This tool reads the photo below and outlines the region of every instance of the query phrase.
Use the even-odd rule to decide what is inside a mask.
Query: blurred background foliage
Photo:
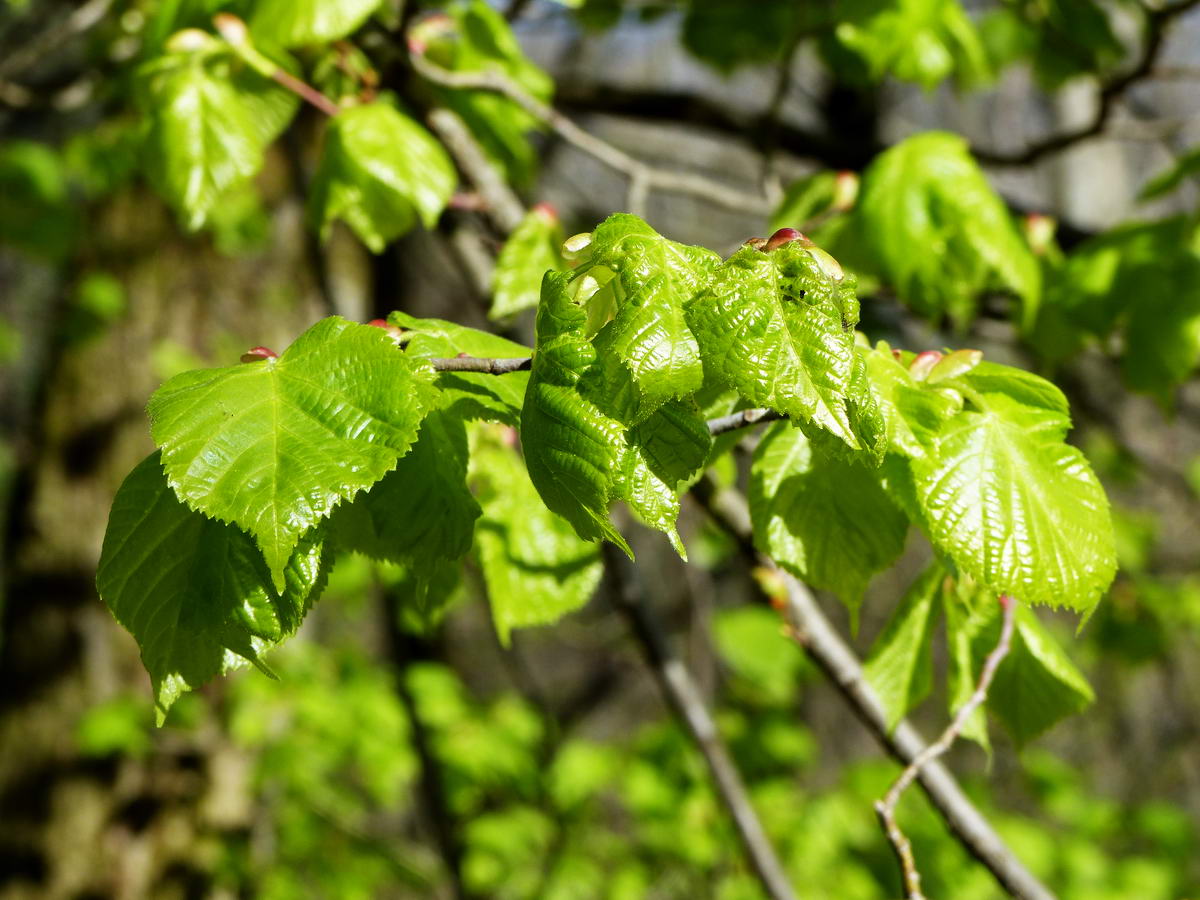
[[[910,349],[962,345],[1054,377],[1072,400],[1075,434],[1114,499],[1122,574],[1077,638],[1070,620],[1045,617],[1094,686],[1096,703],[1022,748],[997,731],[990,754],[960,746],[951,758],[971,794],[1026,863],[1064,898],[1182,898],[1200,892],[1200,435],[1195,370],[1200,357],[1200,91],[1200,3],[1129,0],[757,0],[407,3],[385,0],[280,3],[270,0],[4,0],[0,8],[0,492],[5,526],[0,647],[0,897],[252,897],[749,898],[761,896],[694,748],[667,715],[605,592],[554,629],[521,630],[502,648],[481,598],[482,559],[437,585],[445,610],[413,609],[411,573],[357,558],[339,561],[330,590],[297,640],[271,658],[277,681],[246,672],[183,699],[158,731],[135,646],[97,601],[92,582],[108,509],[119,480],[151,447],[141,410],[161,380],[195,366],[232,363],[250,345],[284,346],[315,319],[334,312],[362,322],[395,309],[489,328],[528,341],[532,278],[562,262],[559,241],[632,204],[663,234],[725,252],[782,224],[801,227],[859,277],[865,332]],[[706,692],[788,873],[807,897],[893,897],[895,864],[870,810],[896,772],[755,596],[735,548],[687,504],[681,526],[695,564],[686,568],[654,542],[635,540],[645,585]],[[171,61],[173,34],[210,25],[215,12],[240,14],[269,59],[335,98],[381,94],[416,121],[441,104],[454,110],[527,204],[549,203],[502,230],[480,196],[461,186],[449,206],[383,196],[367,216],[345,213],[356,183],[319,166],[322,116],[223,56],[214,61],[260,104],[199,137],[201,151],[234,167],[200,188],[162,163],[195,115]],[[652,190],[647,196],[502,96],[429,84],[407,64],[406,33],[439,65],[459,73],[496,68],[597,135],[652,165],[700,173],[747,198],[738,209],[701,195]],[[986,899],[999,891],[914,791],[901,807],[930,895]],[[928,553],[917,546],[869,588],[855,642],[864,656]],[[940,702],[915,716],[930,733],[945,719]],[[402,164],[429,135],[423,131],[391,152]],[[747,460],[726,458],[722,478],[737,479]]]

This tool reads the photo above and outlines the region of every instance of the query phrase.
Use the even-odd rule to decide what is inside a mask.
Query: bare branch
[[[999,664],[1010,650],[1016,604],[1009,596],[1002,595],[998,598],[1002,609],[1002,627],[998,642],[985,661],[975,690],[936,741],[919,753],[900,774],[883,799],[875,804],[876,813],[901,866],[906,900],[925,900],[920,884],[920,876],[914,860],[911,843],[900,828],[895,817],[895,809],[903,793],[919,775],[922,768],[947,751],[960,734],[968,719],[984,701]]]
[[[614,583],[614,602],[626,617],[654,674],[664,698],[688,732],[705,759],[720,797],[732,819],[744,849],[768,896],[774,900],[795,900],[796,896],[754,810],[739,772],[720,736],[716,724],[704,703],[699,690],[686,666],[673,654],[651,609],[626,569],[630,563],[610,544],[605,544],[606,569]]]
[[[715,436],[763,422],[773,421],[786,418],[783,414],[773,410],[758,408],[753,408],[740,411],[724,416],[712,419],[707,422],[710,435]]]
[[[1063,150],[1088,138],[1100,135],[1104,130],[1117,102],[1131,86],[1153,75],[1170,23],[1179,16],[1200,4],[1200,0],[1181,0],[1173,4],[1146,11],[1145,36],[1141,54],[1134,66],[1125,72],[1112,76],[1101,83],[1097,108],[1090,122],[1080,127],[1049,136],[1033,143],[1017,153],[1009,154],[995,153],[982,148],[972,147],[972,153],[982,162],[997,166],[1024,166],[1032,164],[1044,156]]]
[[[785,572],[778,572],[786,588],[786,596],[781,599],[791,635],[832,682],[862,722],[896,760],[908,766],[928,748],[926,742],[912,725],[904,719],[890,732],[882,703],[866,681],[860,661],[819,607],[808,588]],[[938,759],[921,766],[916,779],[937,811],[966,850],[988,869],[1000,885],[1014,896],[1028,900],[1054,900],[1054,895],[1027,869],[960,788],[954,777]],[[748,561],[756,564],[760,561],[753,544],[750,517],[745,498],[733,490],[716,490],[709,478],[702,479],[692,490],[692,495],[701,502],[710,515],[736,539]]]
[[[758,215],[769,215],[771,207],[766,198],[756,197],[696,174],[652,167],[583,129],[562,113],[534,97],[503,73],[496,70],[472,72],[453,72],[436,65],[415,51],[408,56],[414,70],[426,80],[444,87],[460,90],[480,90],[500,94],[510,99],[535,118],[545,123],[564,140],[610,167],[625,174],[632,179],[640,179],[651,188],[694,196],[724,207]]]
[[[459,168],[472,183],[484,202],[484,209],[501,233],[507,235],[516,229],[524,217],[526,208],[493,164],[489,161],[468,127],[457,114],[446,108],[436,108],[428,114],[427,121],[455,160]]]
[[[532,361],[531,357],[515,358],[504,358],[496,359],[462,356],[454,358],[431,358],[427,360],[436,371],[459,372],[473,372],[487,374],[500,375],[530,369]]]
[[[48,28],[5,56],[0,56],[0,78],[6,79],[19,74],[47,56],[56,48],[68,40],[89,30],[101,21],[113,5],[114,0],[88,0],[69,14],[62,22]]]

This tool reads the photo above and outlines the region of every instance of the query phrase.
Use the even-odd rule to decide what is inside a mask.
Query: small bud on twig
[[[934,366],[943,359],[944,354],[934,349],[917,354],[910,364],[909,371],[913,378],[918,381],[924,381]]]

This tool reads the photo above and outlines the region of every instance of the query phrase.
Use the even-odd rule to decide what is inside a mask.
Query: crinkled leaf
[[[124,481],[114,500],[97,575],[97,589],[119,622],[135,636],[154,687],[159,724],[179,695],[248,660],[261,667],[261,653],[293,634],[323,586],[328,560],[320,533],[308,533],[287,559],[278,589],[251,538],[233,526],[210,519],[184,505],[166,483],[158,451],[142,462]]]
[[[518,371],[499,375],[463,372],[438,372],[435,382],[441,393],[443,407],[465,418],[502,422],[515,427],[519,424],[524,397],[528,386],[529,371]],[[502,359],[525,358],[532,354],[529,348],[495,335],[439,319],[420,319],[401,312],[393,312],[389,317],[389,322],[406,330],[405,349],[407,356],[417,358],[452,358],[464,353],[473,357]]]
[[[170,204],[178,211],[186,228],[194,230],[202,227],[227,188],[255,174],[262,167],[265,131],[254,115],[260,104],[248,103],[228,75],[228,61],[204,52],[169,53],[144,65],[138,71],[140,105],[148,121],[146,139],[148,173]]]
[[[584,539],[608,538],[628,552],[628,546],[608,520],[609,503],[617,497],[615,479],[625,448],[624,429],[621,423],[605,415],[595,403],[581,395],[579,381],[596,359],[595,349],[583,336],[587,313],[570,298],[568,274],[546,273],[537,318],[537,345],[522,413],[521,436],[530,478],[547,506],[570,522]]]
[[[255,0],[250,26],[254,37],[270,40],[285,48],[335,41],[346,36],[360,27],[380,5],[381,0]]]
[[[931,636],[937,615],[944,572],[940,566],[934,565],[921,575],[901,600],[884,629],[875,641],[864,665],[865,677],[878,695],[886,713],[887,729],[891,729],[928,694],[932,684]]]
[[[630,425],[644,420],[669,399],[689,396],[701,387],[704,375],[699,346],[685,318],[684,307],[718,267],[720,258],[706,249],[680,244],[664,238],[634,215],[616,214],[597,227],[592,234],[587,265],[581,271],[612,271],[616,276],[606,283],[615,301],[614,318],[602,326],[594,341],[598,355],[596,397],[610,414]]]
[[[887,344],[882,341],[875,350],[860,352],[865,362],[866,374],[884,423],[887,446],[890,451],[907,456],[924,455],[924,445],[938,429],[943,421],[962,409],[962,397],[951,390],[932,390],[917,383],[903,364],[895,358]]]
[[[322,154],[311,188],[310,204],[323,236],[327,236],[335,218],[344,220],[373,252],[381,252],[387,243],[410,229],[417,220],[432,228],[456,187],[455,169],[442,147],[421,125],[381,101],[343,110],[330,121]]]
[[[536,207],[529,211],[517,228],[509,237],[497,258],[493,282],[493,295],[489,318],[501,319],[537,305],[542,277],[546,271],[564,269],[561,247],[563,236],[561,225],[556,216],[542,208]]]
[[[847,405],[855,370],[855,341],[853,329],[859,317],[852,281],[838,278],[817,250],[808,249],[798,240],[767,254],[746,246],[727,261],[687,309],[687,320],[700,344],[707,377],[715,382],[733,387],[755,405],[774,409],[800,421],[810,421],[840,437],[852,449],[863,445],[852,424]]]
[[[1070,423],[1062,412],[1024,405],[1001,393],[983,394],[984,408],[968,407],[941,425],[932,436],[924,454],[910,461],[915,499],[932,543],[962,570],[996,593],[1007,593],[1025,602],[1067,606],[1084,614],[1092,609],[1115,573],[1114,537],[1105,494],[1082,453],[1062,440]]]
[[[947,314],[962,325],[974,315],[977,295],[992,283],[1005,286],[1023,299],[1023,322],[1031,325],[1041,294],[1041,272],[1036,258],[1015,228],[1003,202],[992,189],[959,135],[930,131],[910,138],[879,155],[866,171],[855,213],[857,222],[882,271],[905,301],[925,315]]]
[[[512,628],[551,623],[586,604],[598,585],[603,571],[598,547],[581,539],[568,522],[545,507],[515,451],[491,437],[482,437],[472,458],[472,481],[484,510],[477,529],[476,548],[488,592],[494,624],[502,643],[508,645]]]
[[[440,409],[424,417],[417,440],[398,462],[396,468],[353,501],[338,508],[331,521],[332,534],[343,548],[376,558],[409,565],[418,577],[437,560],[458,560],[469,551],[480,508],[467,486],[468,450],[464,421]]]
[[[163,465],[171,485],[188,505],[212,517],[233,523],[253,535],[262,549],[276,587],[282,591],[285,565],[301,535],[329,514],[337,504],[384,477],[413,443],[425,413],[438,403],[429,372],[400,353],[384,331],[331,317],[311,327],[279,358],[225,368],[187,372],[169,380],[152,397],[149,406],[153,436],[162,450]]]
[[[881,487],[878,473],[853,460],[817,449],[801,430],[784,421],[771,426],[755,450],[751,470],[749,497],[755,544],[761,550],[798,577],[820,588],[834,591],[851,609],[856,611],[869,578],[890,565],[903,550],[909,520]]]

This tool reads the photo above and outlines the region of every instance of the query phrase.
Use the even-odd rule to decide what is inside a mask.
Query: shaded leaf
[[[561,251],[563,236],[561,225],[555,215],[538,205],[530,210],[515,231],[511,234],[497,257],[493,283],[493,296],[488,318],[500,319],[537,305],[542,277],[546,271],[564,269]]]
[[[455,169],[442,147],[421,125],[381,101],[344,110],[330,120],[322,155],[311,186],[310,207],[325,238],[335,219],[343,219],[373,252],[381,252],[387,243],[409,230],[418,219],[428,228],[433,227],[456,187]]]
[[[380,5],[381,0],[255,0],[253,14],[250,19],[250,26],[254,36],[272,41],[283,47],[291,47],[335,41],[346,36],[360,27]]]
[[[945,575],[941,566],[935,564],[927,569],[909,589],[896,608],[883,631],[875,641],[864,665],[864,674],[878,695],[885,711],[889,731],[928,694],[932,684],[931,636],[940,604],[941,585]]]
[[[252,538],[233,526],[209,519],[183,505],[167,483],[157,451],[141,463],[124,481],[114,500],[97,575],[97,589],[119,622],[135,636],[154,687],[159,724],[179,695],[248,660],[261,667],[261,653],[293,634],[322,588],[329,563],[320,533],[306,534],[284,564],[278,590]]]

